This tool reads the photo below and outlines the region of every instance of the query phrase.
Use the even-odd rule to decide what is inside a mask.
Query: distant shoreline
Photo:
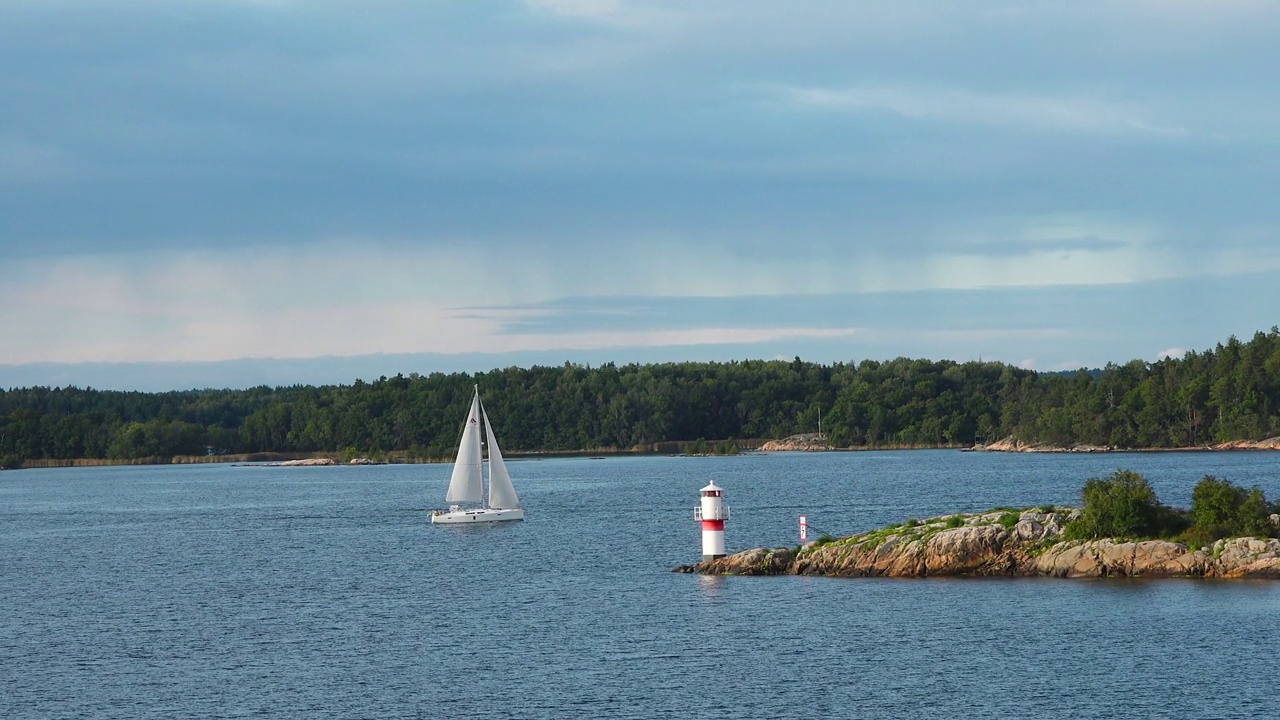
[[[1101,454],[1203,452],[1260,452],[1280,450],[1280,438],[1257,441],[1232,441],[1212,445],[1166,448],[1124,448],[1097,446],[1002,445],[998,442],[987,445],[890,445],[847,447],[816,446],[812,443],[788,444],[789,439],[775,441],[761,440],[736,441],[744,452],[771,453],[810,452],[872,452],[924,450],[953,450],[961,452],[980,452],[1042,454]],[[25,460],[18,469],[164,465],[219,464],[276,464],[308,460],[329,459],[336,466],[378,464],[447,464],[453,462],[452,458],[428,460],[393,453],[369,462],[366,455],[356,456],[354,464],[348,460],[345,453],[330,452],[312,453],[285,453],[264,452],[232,454],[134,458],[125,460],[100,458],[44,459]],[[594,448],[581,450],[517,451],[504,453],[508,459],[639,457],[665,455],[685,455],[681,446],[690,444],[672,440],[642,449]]]
[[[1261,440],[1234,440],[1211,444],[1189,446],[1178,448],[1120,448],[1113,446],[1103,446],[1084,444],[1061,446],[1042,443],[1023,443],[1012,436],[989,444],[975,444],[970,450],[977,452],[1057,453],[1101,453],[1124,452],[1204,452],[1280,450],[1280,437],[1274,437]]]

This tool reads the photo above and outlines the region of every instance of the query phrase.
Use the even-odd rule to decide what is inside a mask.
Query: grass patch
[[[1062,537],[1045,537],[1038,540],[1024,544],[1022,549],[1031,557],[1037,557],[1044,554],[1050,548],[1062,541]]]

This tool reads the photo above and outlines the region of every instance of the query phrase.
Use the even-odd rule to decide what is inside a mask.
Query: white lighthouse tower
[[[729,517],[729,508],[723,504],[723,490],[712,482],[700,490],[701,499],[699,505],[695,507],[695,520],[700,521],[702,530],[702,560],[706,561],[725,556],[724,523]]]

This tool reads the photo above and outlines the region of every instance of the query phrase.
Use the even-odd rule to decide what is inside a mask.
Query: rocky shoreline
[[[778,440],[769,440],[760,446],[759,450],[763,452],[796,452],[826,451],[834,449],[828,444],[825,434],[813,433],[802,433]]]
[[[1211,546],[1192,550],[1182,544],[1164,540],[1128,541],[1109,539],[1071,541],[1062,539],[1064,525],[1079,514],[1079,509],[998,511],[980,514],[946,516],[826,541],[814,541],[798,548],[759,548],[672,569],[676,572],[715,575],[794,575],[843,577],[1026,577],[1091,578],[1108,577],[1147,578],[1280,578],[1280,540],[1248,538],[1221,539]]]
[[[1276,450],[1280,450],[1280,436],[1260,440],[1238,440],[1188,447],[1154,448],[1135,448],[1105,445],[1077,444],[1069,446],[1022,442],[1018,438],[1011,436],[989,443],[980,443],[962,449],[967,451],[984,452],[1059,453],[1154,452],[1197,451]],[[764,452],[808,452],[865,449],[891,449],[887,448],[858,448],[838,447],[830,445],[825,435],[817,433],[802,433],[781,439],[769,440],[760,445],[758,450]]]
[[[276,467],[313,466],[339,466],[344,464],[337,461],[331,458],[307,458],[286,461],[267,463],[263,466]],[[368,458],[353,458],[346,465],[369,465],[384,464],[372,460]]]
[[[1041,443],[1024,443],[1012,436],[991,443],[974,445],[970,450],[982,452],[1065,453],[1128,452],[1135,451],[1222,451],[1245,450],[1280,450],[1280,437],[1274,437],[1261,440],[1237,440],[1192,447],[1170,448],[1128,448],[1082,444],[1067,446],[1059,446]]]

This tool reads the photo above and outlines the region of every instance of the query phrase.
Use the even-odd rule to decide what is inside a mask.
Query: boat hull
[[[445,511],[433,511],[431,522],[435,524],[468,524],[519,521],[524,519],[523,509],[516,508],[512,509],[478,508],[474,509],[460,509]]]

